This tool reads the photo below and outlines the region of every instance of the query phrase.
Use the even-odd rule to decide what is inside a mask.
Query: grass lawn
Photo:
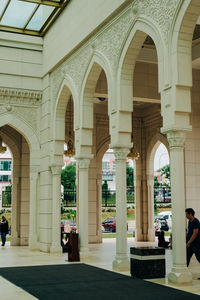
[[[116,233],[103,233],[102,236],[102,238],[116,238]],[[127,233],[127,237],[133,237],[133,233]]]

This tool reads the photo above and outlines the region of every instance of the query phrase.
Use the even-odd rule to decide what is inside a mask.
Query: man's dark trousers
[[[200,247],[199,245],[191,244],[187,249],[187,266],[189,265],[190,261],[191,258],[194,253],[196,257],[196,258],[200,264]]]
[[[2,246],[4,246],[6,241],[6,234],[8,233],[4,232],[1,232],[1,234]]]

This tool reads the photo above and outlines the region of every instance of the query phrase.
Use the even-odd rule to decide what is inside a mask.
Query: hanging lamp
[[[2,142],[2,138],[0,135],[0,153],[5,153],[7,151],[7,147],[3,146],[2,144],[3,140]]]
[[[133,160],[137,160],[140,156],[139,152],[137,152],[135,144],[133,142],[133,146],[127,156],[128,158]]]

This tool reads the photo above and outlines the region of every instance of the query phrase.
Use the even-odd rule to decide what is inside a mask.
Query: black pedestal
[[[147,248],[141,247],[136,248],[131,246],[130,250],[131,266],[131,275],[138,278],[145,279],[157,278],[161,278],[165,277],[165,250],[164,248],[152,247],[145,247]]]
[[[69,235],[69,239],[70,251],[68,253],[68,261],[80,261],[79,252],[78,234],[79,233],[70,233]]]

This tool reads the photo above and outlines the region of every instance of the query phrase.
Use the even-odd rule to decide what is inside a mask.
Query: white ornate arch
[[[192,39],[195,26],[198,18],[200,14],[200,2],[197,0],[189,0],[187,1],[180,1],[179,10],[176,17],[172,30],[171,39],[171,56],[172,58],[171,63],[171,67],[174,70],[173,75],[173,80],[176,85],[186,86],[191,87],[192,85]]]
[[[81,108],[84,105],[86,101],[91,102],[93,103],[94,95],[95,90],[98,79],[102,70],[103,69],[105,73],[107,81],[108,89],[108,111],[109,109],[109,103],[112,96],[113,79],[111,66],[106,56],[105,56],[97,49],[98,50],[94,50],[94,53],[86,71],[84,77],[81,88],[80,104]]]
[[[97,153],[97,160],[102,160],[105,153],[109,148],[110,138],[106,138],[101,145]]]
[[[162,90],[163,85],[167,84],[168,80],[168,55],[167,46],[165,46],[164,37],[160,31],[152,21],[152,20],[143,16],[139,16],[134,22],[122,49],[121,56],[119,61],[119,65],[117,77],[118,86],[121,91],[121,96],[118,103],[118,107],[122,107],[132,111],[133,91],[133,85],[134,69],[136,61],[142,45],[147,35],[149,35],[153,40],[156,46],[158,56],[159,84],[159,90]],[[124,103],[120,103],[121,100]],[[165,76],[163,75],[165,72]]]
[[[147,175],[149,175],[153,174],[154,170],[154,160],[156,151],[161,143],[165,146],[169,155],[169,145],[166,137],[163,135],[159,133],[155,134],[149,143],[148,147],[147,148],[147,152],[146,165]]]
[[[0,127],[7,125],[11,126],[13,128],[23,136],[27,142],[29,146],[30,152],[30,167],[33,169],[30,171],[34,171],[34,168],[38,167],[40,164],[40,146],[39,141],[37,137],[31,127],[25,122],[18,117],[12,114],[8,113],[0,116]]]
[[[64,80],[63,80],[59,90],[58,93],[56,100],[52,107],[53,111],[53,122],[54,134],[53,138],[56,139],[60,139],[65,140],[65,115],[68,102],[70,96],[72,95],[74,107],[74,128],[78,128],[78,93],[74,83],[72,79],[69,75],[66,74]]]

